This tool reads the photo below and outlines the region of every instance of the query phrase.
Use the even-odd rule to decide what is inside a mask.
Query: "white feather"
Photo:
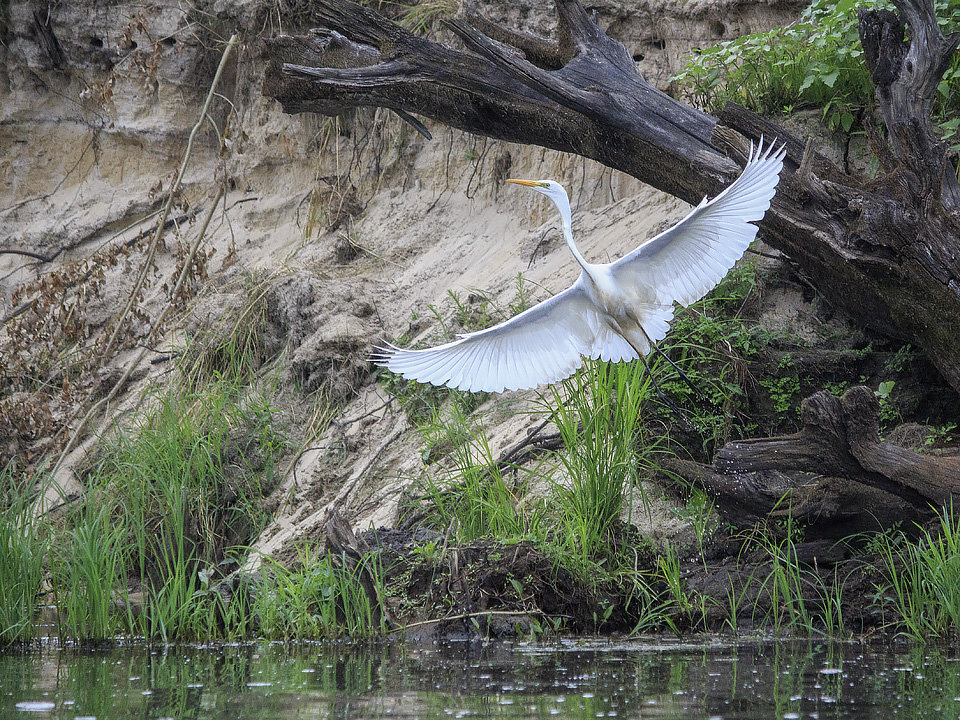
[[[583,356],[595,356],[596,336],[590,330],[588,316],[594,315],[593,322],[598,326],[602,324],[596,309],[586,295],[580,280],[563,292],[492,328],[464,335],[452,342],[425,350],[410,350],[393,347],[382,348],[372,356],[373,361],[409,379],[471,391],[499,392],[527,388],[560,380],[576,371],[581,366]]]
[[[756,237],[758,227],[752,223],[760,220],[770,206],[782,168],[785,148],[774,154],[772,144],[764,150],[760,145],[752,153],[744,170],[737,180],[709,202],[703,202],[678,224],[640,245],[637,249],[611,264],[610,268],[615,281],[624,285],[638,284],[655,290],[657,299],[663,306],[676,302],[685,306],[698,300],[719,283]]]

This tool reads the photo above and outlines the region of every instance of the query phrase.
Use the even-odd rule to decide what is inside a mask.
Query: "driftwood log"
[[[653,87],[637,71],[628,50],[603,32],[577,0],[556,0],[558,31],[555,41],[499,27],[473,12],[469,3],[449,25],[464,47],[454,49],[412,34],[370,9],[342,0],[316,0],[313,15],[320,28],[301,36],[280,36],[266,42],[270,60],[263,91],[281,102],[286,111],[339,114],[364,105],[393,109],[428,137],[429,132],[413,113],[480,135],[577,153],[624,172],[693,204],[717,192],[737,176],[749,145],[763,136],[787,146],[785,169],[773,205],[761,225],[764,239],[799,264],[825,298],[868,328],[920,348],[953,388],[960,391],[960,183],[930,116],[936,87],[960,41],[960,34],[942,35],[930,0],[894,0],[897,11],[860,11],[859,26],[866,63],[875,84],[883,130],[872,131],[872,144],[883,169],[878,178],[847,174],[783,128],[733,104],[715,117],[680,102]],[[919,508],[943,501],[959,488],[955,465],[882,444],[860,414],[869,399],[859,390],[839,401],[818,394],[804,404],[805,429],[796,436],[728,444],[711,467],[676,466],[673,471],[709,486],[731,509],[758,516],[768,513],[785,491],[795,488],[793,506],[824,518],[877,508],[880,496],[892,518],[904,507]],[[812,486],[806,505],[798,498]]]
[[[899,522],[921,519],[932,508],[940,507],[960,491],[960,458],[925,455],[880,440],[878,432],[881,405],[871,389],[861,386],[849,389],[840,399],[822,390],[801,403],[802,430],[796,434],[727,443],[716,455],[711,467],[675,458],[662,463],[665,470],[701,487],[716,499],[718,507],[726,519],[739,527],[790,513],[823,536],[840,536],[863,530],[894,526]]]

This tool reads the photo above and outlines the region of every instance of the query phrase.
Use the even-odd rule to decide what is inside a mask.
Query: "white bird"
[[[561,380],[577,371],[585,357],[615,362],[630,361],[646,355],[666,334],[677,303],[686,306],[698,300],[717,285],[753,241],[758,231],[756,224],[769,207],[779,180],[786,148],[774,153],[772,144],[765,149],[760,141],[737,180],[710,201],[706,198],[681,221],[613,263],[588,264],[577,248],[572,235],[570,202],[563,187],[555,181],[507,180],[541,193],[554,202],[560,212],[564,237],[582,272],[568,289],[500,324],[481,331],[460,335],[456,341],[426,349],[377,348],[370,360],[411,380],[473,392],[526,389]]]

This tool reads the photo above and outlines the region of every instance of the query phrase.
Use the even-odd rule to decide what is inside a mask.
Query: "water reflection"
[[[960,717],[960,663],[953,649],[771,642],[722,643],[708,639],[698,643],[656,642],[621,643],[590,641],[553,644],[350,645],[345,643],[290,647],[278,644],[150,649],[124,648],[93,652],[67,650],[0,654],[0,718],[205,718],[519,718],[869,718]]]

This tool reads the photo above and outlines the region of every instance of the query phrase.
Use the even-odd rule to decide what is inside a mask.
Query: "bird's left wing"
[[[381,348],[370,357],[373,361],[409,379],[469,391],[501,392],[505,389],[526,389],[557,381],[570,375],[580,367],[583,355],[618,360],[636,357],[626,342],[607,327],[595,306],[585,294],[582,277],[570,288],[502,323],[486,330],[463,335],[456,341],[424,350],[410,350],[393,347]]]
[[[743,172],[733,183],[710,201],[705,200],[678,224],[644,243],[631,253],[611,264],[610,269],[616,281],[622,284],[641,284],[654,291],[658,302],[668,307],[675,301],[683,305],[695,302],[717,285],[744,252],[756,236],[758,228],[754,223],[763,217],[775,193],[783,163],[785,147],[774,153],[772,144],[765,148],[760,144],[751,153]]]

